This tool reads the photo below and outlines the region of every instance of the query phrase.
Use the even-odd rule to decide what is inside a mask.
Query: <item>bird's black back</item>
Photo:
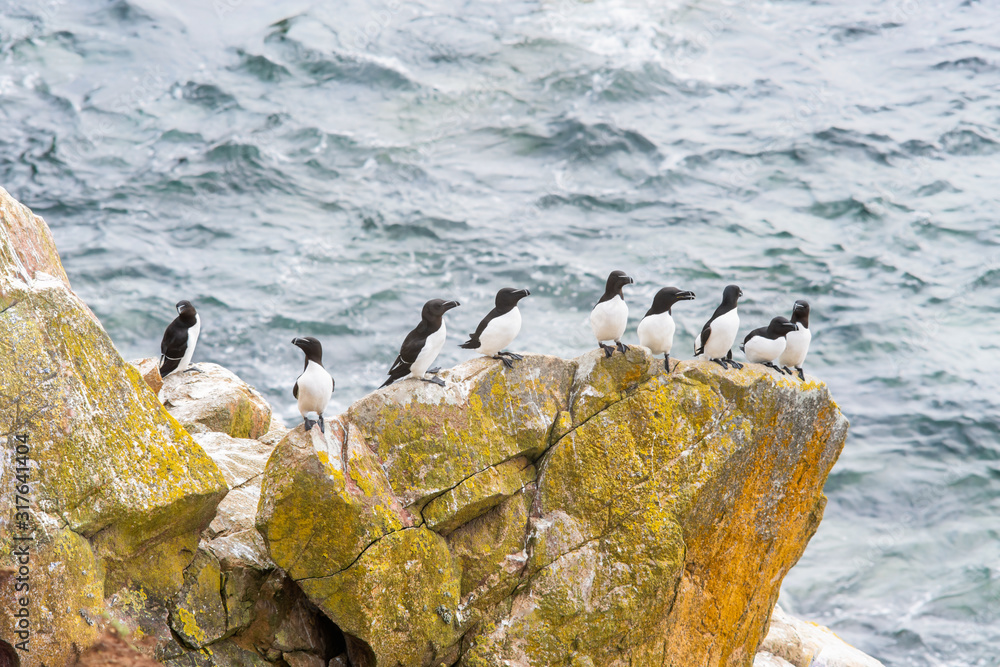
[[[187,348],[189,325],[178,316],[168,326],[161,341],[161,357],[159,370],[162,378],[176,369]]]
[[[410,372],[411,364],[416,361],[418,355],[423,348],[427,338],[441,326],[441,318],[438,316],[436,325],[424,319],[412,330],[408,333],[401,347],[399,354],[388,372],[389,377],[380,388],[386,387],[394,382],[407,376]]]

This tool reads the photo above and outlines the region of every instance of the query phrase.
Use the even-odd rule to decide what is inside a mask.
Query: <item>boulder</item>
[[[217,509],[216,515],[203,534],[203,548],[211,552],[221,563],[224,571],[244,567],[263,571],[272,569],[274,565],[267,553],[263,539],[255,527],[257,509],[260,497],[260,486],[264,469],[273,447],[258,440],[234,438],[223,433],[210,432],[194,434],[194,438],[214,460],[221,470],[230,490]]]
[[[671,375],[641,347],[607,360],[596,350],[572,361],[530,355],[510,370],[493,360],[476,359],[442,374],[446,387],[406,380],[358,401],[323,434],[294,428],[275,448],[265,471],[257,523],[273,559],[376,665],[463,665],[476,667],[531,664],[624,665],[666,664],[745,665],[753,661],[784,575],[801,554],[823,515],[822,485],[846,438],[847,424],[823,383],[780,376],[754,365],[729,373],[709,362],[682,362]]]
[[[768,667],[775,665],[798,667],[883,667],[882,663],[846,643],[834,634],[829,628],[813,623],[804,621],[786,613],[779,605],[775,605],[770,622],[770,627],[754,661],[754,667]]]
[[[190,432],[215,432],[224,433],[236,438],[257,438],[267,433],[271,426],[271,407],[261,394],[230,371],[216,364],[201,362],[181,373],[173,373],[164,378],[160,396],[166,409]]]
[[[28,208],[13,198],[4,188],[0,187],[0,266],[6,274],[15,275],[20,281],[42,280],[45,275],[55,279],[68,289],[70,285],[49,228],[42,218],[36,215]],[[7,306],[10,302],[0,305],[0,311]]]
[[[228,487],[216,465],[160,403],[137,371],[123,361],[94,315],[70,289],[45,223],[0,190],[0,421],[10,433],[0,469],[0,483],[5,490],[25,484],[27,493],[0,493],[0,550],[7,565],[19,538],[31,537],[32,604],[37,613],[31,632],[30,652],[21,653],[21,665],[61,665],[96,639],[108,571],[185,533],[196,534],[207,525]],[[11,595],[0,597],[0,628],[13,628],[17,601]],[[19,453],[13,437],[23,440]]]

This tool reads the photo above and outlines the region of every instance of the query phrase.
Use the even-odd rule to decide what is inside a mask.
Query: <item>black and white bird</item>
[[[605,352],[606,357],[611,357],[616,347],[623,354],[629,348],[620,341],[625,331],[628,319],[628,307],[624,300],[622,290],[625,285],[633,284],[634,280],[621,271],[613,271],[608,277],[604,294],[592,311],[590,317],[590,325],[601,349]],[[603,341],[615,341],[615,346],[605,345]]]
[[[695,339],[695,356],[703,355],[708,359],[717,363],[727,369],[729,364],[738,369],[742,368],[742,364],[732,360],[732,346],[735,341],[739,327],[739,318],[737,310],[738,299],[743,295],[741,289],[736,285],[729,285],[724,290],[722,303],[718,307]]]
[[[305,362],[303,371],[297,378],[292,391],[293,395],[297,400],[298,409],[304,420],[304,429],[308,432],[317,421],[321,431],[325,433],[323,413],[333,393],[335,384],[333,379],[322,363],[322,345],[315,337],[299,337],[292,340],[292,344],[300,348],[305,355]],[[310,419],[310,414],[316,414],[317,420]]]
[[[517,337],[521,327],[521,316],[517,305],[520,299],[530,295],[529,290],[506,287],[498,291],[495,298],[495,308],[488,313],[479,324],[475,332],[469,334],[471,338],[459,346],[464,349],[473,349],[485,356],[500,360],[509,368],[513,367],[513,360],[522,360],[522,355],[502,351]]]
[[[161,377],[165,377],[174,371],[183,372],[188,369],[199,337],[201,324],[199,315],[192,304],[185,299],[176,304],[178,315],[166,328],[161,341],[161,354],[159,368]]]
[[[811,340],[811,332],[809,328],[809,322],[810,306],[805,300],[797,300],[794,305],[790,322],[796,325],[796,329],[786,334],[786,347],[778,359],[778,363],[791,373],[790,367],[794,367],[797,371],[800,379],[805,380],[802,366],[807,355]]]
[[[432,299],[423,305],[421,322],[405,338],[398,356],[388,372],[389,377],[380,388],[385,387],[400,379],[409,376],[445,387],[445,382],[437,377],[427,378],[426,373],[436,373],[436,369],[427,371],[438,355],[444,344],[446,336],[446,327],[442,317],[447,311],[460,305],[458,301],[447,301],[439,299]]]
[[[648,348],[654,355],[663,354],[665,370],[669,371],[669,354],[672,347],[675,327],[671,312],[671,308],[679,301],[695,299],[695,294],[690,291],[684,291],[674,287],[664,287],[658,291],[653,300],[652,305],[638,325],[637,332],[640,344]]]
[[[795,326],[786,318],[779,316],[773,318],[767,326],[755,329],[748,334],[740,346],[749,362],[754,363],[759,363],[784,373],[780,368],[773,363],[786,349],[786,343],[785,336],[790,332],[795,330]]]

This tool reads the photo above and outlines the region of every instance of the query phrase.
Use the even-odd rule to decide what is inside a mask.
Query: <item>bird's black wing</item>
[[[295,385],[294,383],[292,394],[293,394],[293,398],[298,398],[298,383],[296,379]]]
[[[696,356],[704,353],[704,347],[708,340],[711,330],[711,326],[712,322],[725,312],[724,308],[724,304],[720,304],[714,312],[712,316],[705,324],[700,335],[700,341],[700,346],[696,346],[695,355]]]
[[[179,317],[172,321],[165,331],[161,343],[161,351],[160,370],[161,376],[167,375],[177,367],[186,350],[188,339],[188,328],[182,323]]]
[[[709,320],[704,326],[701,332],[695,342],[696,342],[694,354],[696,356],[703,354],[704,352],[705,345],[711,333],[711,326],[712,320]]]
[[[460,345],[461,348],[468,349],[476,349],[480,347],[480,337],[492,320],[499,315],[499,308],[494,308],[480,322],[475,332],[470,334],[470,340]]]
[[[409,374],[411,365],[416,359],[423,347],[427,337],[426,325],[422,322],[407,335],[400,349],[400,353],[388,371],[389,377],[380,388],[387,386]]]

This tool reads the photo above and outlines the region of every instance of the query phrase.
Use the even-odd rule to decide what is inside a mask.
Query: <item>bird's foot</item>
[[[665,354],[664,357],[664,365],[665,369],[668,373],[671,372],[670,365],[670,361],[669,354]]]
[[[803,367],[796,367],[800,380],[805,381],[804,372],[802,368]]]
[[[307,418],[304,418],[304,430],[308,433],[316,423],[316,422]]]
[[[321,413],[318,416],[318,421],[321,432],[325,434],[325,430],[324,419]]]
[[[430,369],[425,373],[435,374],[439,373],[441,371],[441,367],[435,367]]]
[[[730,364],[737,369],[741,369],[743,368],[743,364],[731,359],[728,359],[728,363]]]
[[[783,371],[777,366],[772,362],[763,362],[762,366],[763,365],[778,371],[783,374]]]
[[[523,359],[523,356],[518,354],[506,351],[499,352],[499,354],[506,356],[514,360],[519,361]]]
[[[422,378],[422,381],[430,383],[436,384],[443,387],[446,386],[445,381],[437,377],[433,377],[429,378],[425,377],[426,378]]]
[[[513,362],[505,356],[499,354],[491,358],[502,361],[503,365],[508,368],[513,368]]]
[[[195,365],[190,365],[185,369],[184,373],[194,372],[195,373],[202,373],[202,370],[196,367],[198,366]]]
[[[612,345],[604,345],[603,343],[599,343],[600,348],[604,350],[606,358],[610,358],[613,354],[615,349]]]
[[[624,344],[620,341],[616,341],[616,346],[619,352],[623,353],[623,354],[627,352],[629,350],[629,346],[628,346]]]
[[[724,368],[728,370],[729,367],[726,359],[720,358],[711,359],[711,361],[717,363]]]

